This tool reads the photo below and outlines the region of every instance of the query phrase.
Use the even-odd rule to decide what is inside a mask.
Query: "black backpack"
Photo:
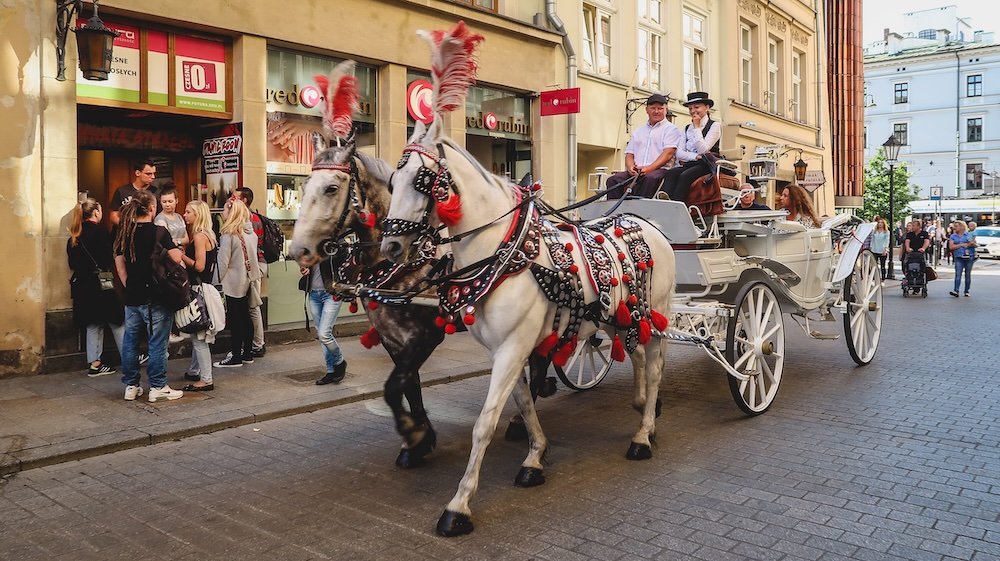
[[[187,271],[183,264],[175,262],[169,255],[169,251],[162,245],[159,231],[151,255],[151,277],[149,286],[151,298],[159,303],[173,313],[188,305],[192,299],[191,288]],[[165,235],[169,236],[165,229],[158,227]]]
[[[266,263],[273,263],[279,260],[281,254],[284,246],[285,236],[279,225],[274,220],[255,212],[256,216],[260,219],[263,229],[263,236],[258,242]]]

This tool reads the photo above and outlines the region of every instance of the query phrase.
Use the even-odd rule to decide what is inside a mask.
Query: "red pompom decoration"
[[[551,352],[557,344],[559,339],[558,335],[556,331],[552,331],[535,349],[535,353],[544,357],[548,357]]]
[[[380,336],[377,330],[373,327],[372,327],[360,337],[360,342],[366,349],[370,349],[380,343]]]
[[[645,319],[641,319],[639,323],[639,327],[638,338],[639,343],[644,345],[650,341],[651,337],[651,328],[649,322]]]
[[[357,313],[358,309],[358,305],[357,302],[352,300],[349,305],[349,311],[352,313]]]
[[[617,277],[612,277],[610,280],[610,284],[613,286],[618,286],[620,281],[619,280]]]
[[[625,234],[624,233],[623,229],[619,227],[616,227],[614,231],[615,236],[617,237],[621,237]]]
[[[552,359],[552,363],[557,367],[561,367],[565,366],[576,347],[576,339],[572,339],[561,346],[559,350],[555,354]]]
[[[533,191],[538,191],[542,189],[542,186],[540,182],[536,182],[532,184],[531,189]]]
[[[463,324],[472,326],[475,322],[475,318],[473,314],[466,314],[463,318]]]
[[[597,234],[594,239],[596,243],[601,244],[605,243],[605,239],[603,235],[599,234]]]
[[[368,228],[374,228],[375,224],[375,215],[366,211],[362,211],[358,214],[358,218],[361,223]]]
[[[378,308],[379,304],[378,302],[373,300],[369,300],[367,304],[367,306],[370,310],[374,310]]]
[[[624,300],[621,300],[617,308],[615,316],[617,325],[622,328],[630,326],[632,322],[631,312],[629,310]]]
[[[625,359],[625,350],[620,338],[618,335],[615,335],[612,345],[611,353],[611,357],[613,361],[619,362],[623,362]]]
[[[634,294],[633,294],[628,297],[628,303],[632,305],[636,304],[638,300],[636,295]]]
[[[655,328],[660,332],[665,332],[668,327],[669,323],[667,318],[664,315],[654,310],[649,314]]]
[[[579,269],[577,265],[576,264],[572,264],[569,268],[569,272],[574,274],[578,272]]]
[[[452,193],[446,201],[436,203],[436,209],[437,213],[443,224],[450,227],[458,223],[462,217],[460,194]]]
[[[652,258],[647,261],[647,264],[650,269],[651,268],[654,266],[654,262]]]
[[[622,275],[622,281],[626,283],[630,282],[631,278],[630,275],[626,274]]]
[[[439,316],[437,317],[436,317],[434,321],[435,325],[439,328],[444,328],[447,322],[445,318],[443,317]]]
[[[453,324],[449,323],[444,326],[444,332],[449,335],[453,334],[457,331],[457,327]]]
[[[645,262],[640,262],[637,264],[637,268],[642,271],[645,271],[647,268],[647,266]]]
[[[565,245],[565,249],[568,251],[572,251],[573,249],[573,244],[568,242]]]
[[[618,252],[617,257],[619,261],[624,261],[626,257],[624,252]]]

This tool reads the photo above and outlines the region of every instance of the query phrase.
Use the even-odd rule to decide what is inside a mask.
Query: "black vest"
[[[709,151],[719,156],[720,150],[721,134],[719,139],[709,150]],[[706,116],[706,125],[702,130],[706,132],[710,130],[712,126],[715,122]],[[685,128],[685,145],[686,143],[686,136],[688,131],[692,125],[688,124]]]

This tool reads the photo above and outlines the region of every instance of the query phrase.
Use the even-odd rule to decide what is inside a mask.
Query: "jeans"
[[[149,342],[148,347],[149,361],[147,365],[147,374],[150,388],[160,388],[167,385],[166,372],[168,349],[168,338],[173,325],[173,314],[157,303],[152,303],[136,306],[126,306],[122,355],[122,382],[126,385],[139,385],[141,380],[138,359],[138,345],[142,338],[141,333],[145,330]]]
[[[887,276],[887,268],[888,270],[887,264],[888,258],[887,254],[878,254],[877,257],[878,258],[881,275],[881,280],[885,280]]]
[[[102,360],[105,324],[91,324],[86,326],[86,343],[87,361],[92,364],[96,361]],[[117,325],[109,324],[113,336],[120,354],[123,348],[124,328],[123,324]]]
[[[325,290],[314,290],[309,291],[309,300],[311,312],[315,323],[318,337],[323,349],[326,365],[326,373],[334,372],[334,367],[344,361],[341,350],[333,334],[333,329],[339,314],[342,302],[336,300]]]
[[[956,257],[954,260],[955,264],[954,292],[959,292],[962,276],[964,270],[965,286],[965,292],[968,293],[970,289],[971,281],[971,271],[974,260],[970,258],[960,258]]]
[[[213,384],[212,367],[212,358],[209,343],[193,334],[192,339],[192,355],[189,369],[189,373],[193,375],[200,375],[201,381],[209,384]]]
[[[231,333],[231,353],[235,359],[252,360],[252,350],[253,328],[251,320],[248,296],[236,297],[227,295],[225,299],[226,305],[227,324]]]

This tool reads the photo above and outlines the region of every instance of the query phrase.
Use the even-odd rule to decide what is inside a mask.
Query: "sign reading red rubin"
[[[408,86],[406,99],[407,111],[412,119],[428,124],[432,122],[434,117],[431,105],[432,89],[431,83],[426,80],[414,80]]]
[[[540,116],[548,116],[566,114],[574,114],[580,112],[580,88],[571,88],[541,92],[540,97],[541,104],[540,111]]]

